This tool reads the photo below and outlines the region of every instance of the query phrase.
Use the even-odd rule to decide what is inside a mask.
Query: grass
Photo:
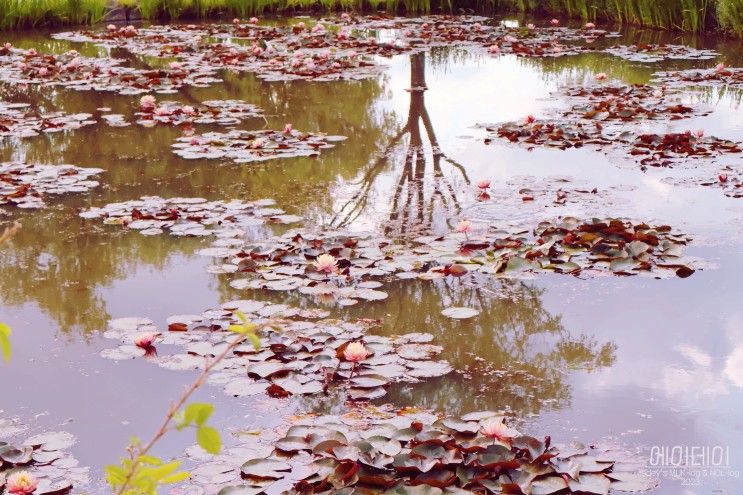
[[[517,12],[575,18],[587,21],[605,20],[666,29],[677,29],[696,33],[714,30],[723,30],[743,37],[743,0],[0,0],[0,29],[36,27],[41,25],[94,23],[103,19],[110,8],[116,6],[138,10],[145,19],[173,20],[184,18],[203,18],[225,16],[244,18],[254,15],[300,11],[375,10],[383,9],[389,12],[404,12],[418,14],[434,11],[454,12],[461,8],[471,8],[496,12]]]
[[[730,12],[736,10],[731,6],[737,6],[738,17],[731,15],[730,27],[736,25],[743,27],[741,14],[743,7],[743,0],[492,0],[494,7],[499,10],[505,10],[563,16],[581,19],[585,21],[607,20],[665,29],[675,29],[694,32],[701,32],[721,25],[717,22],[718,12]]]
[[[104,18],[108,10],[108,0],[0,0],[0,29],[17,28],[26,28],[52,24],[84,24],[98,22]]]

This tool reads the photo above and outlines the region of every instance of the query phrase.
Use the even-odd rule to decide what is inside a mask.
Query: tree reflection
[[[189,255],[209,242],[204,239],[177,239],[167,236],[148,237],[80,220],[79,209],[150,195],[252,200],[273,197],[281,207],[309,218],[314,210],[329,210],[328,185],[341,177],[351,177],[392,130],[393,121],[377,112],[375,103],[385,88],[379,80],[315,84],[299,82],[282,84],[262,82],[250,74],[224,73],[225,83],[206,88],[190,88],[188,93],[157,97],[161,99],[241,99],[264,107],[271,127],[280,129],[289,121],[298,129],[348,135],[349,140],[323,154],[321,160],[304,157],[287,160],[274,160],[252,165],[181,159],[170,152],[169,146],[183,131],[169,126],[111,128],[101,122],[96,108],[107,107],[131,120],[137,98],[106,93],[28,87],[24,89],[0,85],[0,95],[16,101],[32,103],[48,111],[64,110],[69,113],[93,113],[100,123],[66,133],[45,134],[30,139],[0,141],[0,159],[55,164],[65,163],[106,169],[98,179],[102,185],[88,193],[49,198],[49,209],[29,212],[2,206],[11,219],[22,220],[23,230],[0,254],[0,307],[36,303],[27,311],[44,311],[65,331],[87,333],[104,330],[109,316],[101,289],[130,276],[141,266],[150,266],[162,272],[173,255]],[[177,295],[197,311],[204,303],[184,290]],[[241,128],[265,127],[265,120],[246,121]],[[221,126],[202,126],[197,132],[225,131]],[[171,294],[152,294],[153,304]],[[192,269],[204,270],[201,258]]]
[[[458,173],[465,183],[469,184],[470,180],[464,167],[446,155],[441,149],[424,98],[427,87],[425,75],[425,53],[410,55],[410,101],[407,121],[401,130],[392,138],[378,157],[361,171],[358,189],[341,207],[330,223],[335,228],[348,227],[364,213],[371,197],[371,192],[377,183],[389,178],[383,176],[392,169],[396,178],[391,197],[382,202],[391,206],[383,230],[386,235],[410,235],[432,230],[435,219],[459,214],[461,207],[458,192],[444,171],[445,167]]]
[[[429,332],[434,336],[432,344],[444,347],[440,358],[448,360],[457,371],[441,378],[425,380],[420,383],[394,385],[380,402],[390,402],[397,406],[414,405],[456,415],[477,410],[504,410],[518,417],[571,406],[570,374],[578,372],[590,372],[613,365],[617,346],[612,342],[599,342],[586,334],[574,334],[563,326],[560,316],[551,314],[542,303],[544,290],[523,281],[466,276],[432,281],[400,281],[384,286],[389,295],[385,302],[349,309],[343,318],[369,318],[382,320],[381,334],[392,335],[413,332]],[[453,320],[442,315],[440,310],[450,306],[465,306],[478,309],[481,313],[471,320]],[[332,405],[332,400],[309,400],[307,405],[318,410],[325,410]]]

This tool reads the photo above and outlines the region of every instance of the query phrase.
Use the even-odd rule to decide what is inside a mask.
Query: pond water
[[[378,59],[385,69],[376,77],[355,81],[261,81],[254,74],[223,72],[224,82],[205,88],[187,88],[158,98],[191,104],[213,99],[241,99],[265,109],[265,119],[248,119],[237,127],[247,129],[282,129],[287,122],[297,129],[349,137],[316,157],[299,157],[244,164],[177,157],[168,147],[183,131],[173,127],[111,127],[100,121],[100,107],[129,116],[138,97],[98,92],[2,85],[2,101],[32,103],[49,110],[92,113],[99,123],[69,132],[2,141],[2,160],[103,168],[98,189],[50,199],[47,209],[27,210],[2,207],[0,220],[20,219],[24,227],[0,253],[0,319],[13,327],[14,358],[0,369],[0,408],[4,417],[16,417],[38,429],[65,429],[79,437],[72,453],[95,473],[119,456],[131,435],[146,436],[156,429],[169,402],[195,374],[164,370],[141,360],[111,361],[98,356],[112,341],[101,337],[110,318],[145,316],[162,326],[169,315],[195,313],[233,299],[262,299],[303,307],[322,307],[340,319],[380,318],[382,335],[428,331],[458,373],[420,383],[393,385],[387,396],[374,402],[419,406],[455,415],[481,410],[505,410],[532,434],[591,443],[611,442],[647,453],[654,446],[722,446],[729,450],[730,471],[677,480],[666,472],[654,494],[739,493],[743,456],[743,308],[741,304],[743,200],[725,196],[720,190],[681,182],[689,167],[641,169],[624,155],[586,147],[565,150],[537,147],[532,150],[500,140],[485,141],[487,132],[475,124],[517,121],[566,104],[550,94],[564,86],[591,83],[598,72],[623,83],[647,83],[656,70],[743,64],[741,45],[731,40],[675,36],[653,31],[627,30],[610,43],[671,42],[719,51],[716,60],[639,63],[599,53],[542,59],[448,47]],[[345,307],[321,304],[296,292],[244,291],[229,286],[230,276],[207,273],[211,260],[195,253],[210,244],[208,239],[142,235],[78,218],[80,209],[138,198],[143,195],[276,200],[278,206],[305,219],[305,224],[394,235],[449,231],[464,217],[481,226],[514,223],[532,228],[539,220],[558,216],[621,217],[670,226],[694,238],[686,253],[700,259],[691,278],[599,277],[540,274],[525,280],[472,276],[427,281],[399,280],[386,285],[388,299]],[[307,410],[341,412],[349,407],[330,398],[279,400],[263,397],[232,398],[207,385],[196,396],[217,403],[216,424],[228,429],[275,426],[284,414]],[[707,116],[647,125],[660,133],[703,128],[706,134],[742,142],[740,91],[711,89],[685,92],[683,100],[712,108]],[[570,179],[568,187],[598,189],[595,199],[554,206],[538,201],[522,201],[519,189],[555,188],[556,179]],[[123,56],[93,45],[51,40],[48,32],[6,34],[15,46],[60,53],[73,48],[88,56]],[[158,453],[176,457],[193,439],[186,434],[169,437]],[[449,305],[478,308],[478,317],[459,321],[440,315]],[[692,172],[708,166],[712,178],[724,164],[740,170],[740,158],[733,154],[714,164],[694,163]],[[477,200],[476,181],[491,179],[491,198]],[[253,235],[269,235],[266,226]],[[95,482],[91,494],[104,490]],[[427,91],[408,91],[425,84]]]

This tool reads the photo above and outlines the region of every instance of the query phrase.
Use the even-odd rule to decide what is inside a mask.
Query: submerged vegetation
[[[115,11],[123,11],[128,19],[134,13],[145,19],[174,20],[188,18],[205,18],[225,16],[247,17],[253,15],[292,11],[383,10],[389,13],[428,13],[432,11],[451,12],[467,9],[497,13],[514,12],[568,17],[588,21],[610,21],[666,29],[700,32],[719,30],[743,36],[743,2],[736,0],[182,0],[0,0],[0,29],[25,28],[43,25],[76,24],[91,24],[101,21]]]

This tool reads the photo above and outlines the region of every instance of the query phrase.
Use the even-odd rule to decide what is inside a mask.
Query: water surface
[[[712,65],[717,62],[632,63],[601,53],[547,60],[494,57],[461,49],[438,48],[426,54],[404,55],[381,61],[388,67],[378,78],[354,82],[262,82],[250,74],[224,74],[225,82],[208,88],[188,88],[166,98],[190,103],[211,99],[242,99],[266,109],[267,118],[244,122],[241,128],[281,128],[290,121],[296,129],[349,136],[347,140],[316,158],[297,158],[244,165],[178,158],[168,148],[181,131],[173,128],[111,127],[101,123],[77,131],[2,142],[1,159],[102,168],[101,186],[90,193],[51,199],[49,209],[34,211],[5,210],[7,219],[21,219],[24,228],[0,255],[0,319],[14,328],[14,356],[0,371],[0,410],[40,429],[60,425],[80,438],[72,453],[95,472],[120,454],[130,435],[148,436],[157,426],[169,400],[189,381],[190,373],[166,371],[140,360],[113,363],[97,355],[112,343],[100,337],[109,318],[146,316],[161,324],[169,314],[197,313],[227,300],[246,298],[267,299],[307,307],[318,305],[304,296],[237,291],[229,286],[229,276],[207,274],[208,259],[195,255],[209,240],[139,235],[79,219],[79,209],[149,195],[251,200],[268,197],[313,225],[398,234],[448,230],[463,216],[484,225],[518,221],[527,226],[556,215],[617,216],[668,224],[695,237],[689,252],[705,261],[704,268],[688,279],[540,276],[532,280],[496,280],[471,276],[434,282],[400,281],[388,285],[389,299],[350,308],[328,307],[335,318],[381,318],[381,333],[430,332],[459,373],[425,383],[396,385],[382,401],[398,406],[417,405],[453,414],[485,409],[504,410],[525,423],[523,429],[560,440],[579,439],[587,443],[616,442],[627,448],[682,445],[729,446],[732,470],[743,470],[743,332],[741,232],[743,225],[743,204],[712,189],[671,184],[684,170],[662,169],[643,172],[631,162],[593,150],[524,149],[502,142],[485,143],[477,123],[517,120],[562,103],[548,96],[559,87],[591,81],[597,71],[627,83],[645,83],[654,70]],[[134,98],[107,94],[3,86],[0,94],[5,101],[36,103],[44,108],[100,115],[99,107],[129,115]],[[715,106],[709,117],[654,126],[666,131],[704,128],[708,134],[743,141],[740,92],[709,90],[689,93],[688,100]],[[542,210],[520,201],[517,190],[558,176],[605,191],[599,202]],[[217,422],[226,429],[276,425],[276,400],[226,398],[217,388],[205,387],[198,396],[218,403]],[[739,44],[728,40],[673,37],[655,31],[627,31],[617,42],[670,41],[717,49],[727,65],[743,65]],[[663,478],[658,494],[738,493],[741,482],[736,476],[705,476],[694,486]],[[86,54],[104,54],[100,48],[51,41],[44,32],[12,34],[14,45],[62,52],[73,47]],[[321,399],[279,402],[282,413],[306,409],[341,412],[344,405]],[[456,322],[439,314],[447,306],[471,306],[482,311],[477,319]],[[486,202],[477,202],[474,182],[489,177],[498,193]],[[176,457],[192,438],[175,436],[161,446],[161,454]],[[428,91],[406,91],[425,84]]]

